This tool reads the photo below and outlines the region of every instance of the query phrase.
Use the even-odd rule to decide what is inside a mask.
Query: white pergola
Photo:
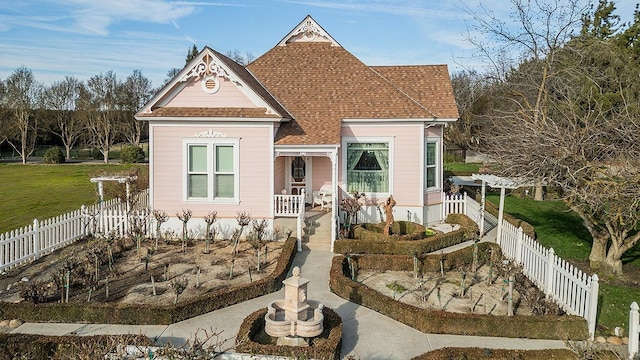
[[[515,189],[526,184],[524,180],[516,178],[505,178],[489,174],[472,174],[471,178],[474,180],[478,180],[482,182],[481,193],[481,213],[480,232],[481,236],[484,235],[484,214],[485,208],[486,184],[493,188],[500,188],[501,190],[500,195],[497,230],[497,243],[500,244],[501,235],[504,210],[504,201],[506,189]]]
[[[98,183],[98,192],[100,199],[100,205],[104,200],[104,187],[103,185],[104,181],[115,181],[119,183],[125,183],[126,187],[126,200],[127,207],[129,207],[130,189],[130,183],[136,180],[138,176],[105,176],[101,177],[96,177],[89,179],[93,183]]]

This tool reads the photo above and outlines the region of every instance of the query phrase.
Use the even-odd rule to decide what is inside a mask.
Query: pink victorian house
[[[442,221],[442,170],[443,128],[458,117],[447,65],[385,66],[368,66],[347,51],[308,15],[271,50],[244,67],[207,46],[136,114],[136,119],[149,121],[150,143],[150,199],[153,209],[163,210],[171,215],[189,208],[193,213],[191,224],[196,232],[204,228],[202,217],[216,210],[219,220],[217,224],[223,236],[229,236],[237,225],[235,218],[238,212],[248,212],[255,219],[266,219],[273,227],[274,219],[283,216],[305,216],[303,203],[311,204],[330,212],[333,240],[341,218],[338,206],[340,199],[356,192],[365,193],[369,204],[385,200],[392,194],[397,203],[394,209],[396,220],[410,220],[426,224]],[[366,206],[361,214],[370,221],[381,221],[376,206]],[[175,217],[164,225],[178,229],[182,223]]]

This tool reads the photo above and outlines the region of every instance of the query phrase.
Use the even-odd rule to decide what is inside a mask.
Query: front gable
[[[150,117],[159,118],[183,117],[198,118],[266,118],[272,120],[288,121],[291,117],[288,113],[262,86],[245,68],[223,55],[206,47],[190,62],[136,114],[136,117],[146,119]]]

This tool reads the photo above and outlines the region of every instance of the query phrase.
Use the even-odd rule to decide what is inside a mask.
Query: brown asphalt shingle
[[[459,117],[452,86],[449,75],[447,65],[407,65],[405,66],[372,66],[371,68],[396,86],[412,98],[434,113],[438,118],[449,119],[456,119]]]
[[[341,119],[433,119],[440,113],[435,108],[431,109],[419,101],[418,93],[415,99],[406,95],[410,92],[400,88],[363,63],[343,48],[329,43],[313,42],[295,42],[282,46],[277,46],[247,66],[255,76],[284,106],[296,119],[281,126],[276,137],[276,144],[340,144]]]

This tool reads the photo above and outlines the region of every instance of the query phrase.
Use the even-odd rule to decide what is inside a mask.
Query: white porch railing
[[[584,317],[587,321],[590,337],[594,337],[599,285],[597,274],[589,276],[557,256],[552,248],[547,249],[524,233],[520,227],[516,227],[504,219],[502,223],[497,225],[501,227],[500,238],[496,240],[504,255],[522,265],[524,274],[538,286],[549,297],[555,300],[567,313]],[[464,211],[474,208],[480,209],[480,205],[473,199],[467,196],[454,195],[444,197],[443,202],[444,215]],[[463,200],[467,204],[461,204]]]
[[[279,217],[297,217],[301,211],[304,212],[305,202],[304,197],[305,199],[304,188],[299,195],[288,195],[282,194],[274,195],[274,203],[275,209],[274,216]]]
[[[639,307],[637,303],[633,302],[630,307],[629,322],[629,340],[628,347],[629,359],[634,359],[639,350],[640,324]]]
[[[129,218],[126,209],[126,204],[122,203],[117,199],[110,200],[97,205],[83,206],[79,209],[59,216],[40,221],[35,219],[32,224],[0,235],[0,270],[8,269],[37,259],[44,255],[69,244],[87,235],[94,234],[106,234],[113,231],[118,235],[125,235],[128,231],[131,221],[138,221],[146,235],[149,233],[148,211],[145,206],[148,202],[148,191],[144,191],[134,202],[135,206]]]
[[[274,195],[274,208],[275,206],[274,215],[276,217],[297,217],[296,226],[296,234],[298,241],[298,251],[302,251],[302,243],[303,227],[305,215],[305,197],[304,188],[299,195],[292,195],[280,194]]]

